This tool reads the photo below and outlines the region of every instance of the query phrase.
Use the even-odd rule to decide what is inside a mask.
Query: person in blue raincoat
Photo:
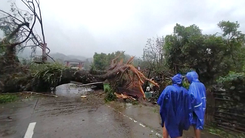
[[[198,74],[194,71],[193,71],[186,73],[186,77],[190,84],[188,92],[193,97],[191,101],[192,107],[192,112],[190,115],[190,122],[192,126],[193,124],[195,135],[196,138],[200,138],[201,136],[201,130],[203,130],[204,126],[205,113],[206,105],[206,89],[204,84],[200,82],[198,78]]]
[[[160,104],[160,115],[162,120],[161,124],[163,128],[163,138],[167,138],[169,134],[171,138],[181,138],[182,136],[183,130],[188,130],[190,125],[189,117],[190,109],[191,109],[190,102],[190,97],[187,90],[183,87],[182,86],[182,75],[178,74],[173,77],[172,78],[172,82],[173,84],[166,87],[161,94],[157,102],[159,106]]]

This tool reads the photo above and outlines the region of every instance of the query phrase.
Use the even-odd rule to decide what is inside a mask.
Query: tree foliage
[[[168,64],[169,68],[175,71],[175,73],[180,72],[185,72],[191,69],[193,69],[197,71],[203,81],[211,82],[221,75],[225,75],[231,70],[240,70],[244,64],[244,57],[242,56],[244,53],[244,34],[239,30],[239,24],[227,21],[222,21],[218,23],[218,27],[222,30],[222,35],[215,34],[207,35],[202,33],[200,28],[195,25],[185,27],[178,24],[174,27],[174,34],[165,36],[165,44],[164,46],[166,62]]]
[[[106,70],[109,66],[110,65],[112,60],[115,58],[116,58],[116,56],[120,54],[119,58],[117,59],[122,59],[124,63],[130,59],[131,57],[130,55],[126,54],[122,51],[115,51],[117,52],[107,53],[109,54],[103,53],[96,53],[96,51],[93,57],[93,63],[92,65],[93,69],[100,70]],[[133,61],[133,65],[138,66],[140,62],[139,59],[135,58],[137,59]]]
[[[0,55],[1,57],[4,53],[6,49],[6,46],[5,48],[3,44],[0,44]],[[0,40],[1,42],[1,38]]]
[[[108,60],[107,54],[103,53],[100,54],[96,53],[95,53],[93,57],[93,65],[95,69],[100,70],[105,70],[108,65],[109,65]]]
[[[31,75],[32,79],[32,83],[31,85],[44,87],[46,88],[55,87],[60,83],[62,78],[65,73],[64,73],[67,69],[67,67],[61,64],[57,63],[52,63],[54,64],[31,64],[30,67]],[[36,88],[36,90],[39,90],[39,88]]]
[[[164,57],[164,53],[163,46],[165,42],[164,39],[164,37],[160,37],[156,38],[152,38],[148,39],[145,48],[143,50],[143,56],[141,65],[143,70],[147,70],[146,71],[148,75],[146,76],[150,77],[153,74],[157,75],[161,73],[165,70],[166,70],[164,62],[165,62]]]

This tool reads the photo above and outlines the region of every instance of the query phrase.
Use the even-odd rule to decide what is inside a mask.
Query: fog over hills
[[[49,55],[53,58],[58,61],[67,61],[65,60],[80,61],[78,60],[83,61],[87,61],[92,62],[92,57],[88,57],[76,55],[66,55],[62,53],[52,53],[52,51]],[[31,49],[26,49],[23,51],[18,53],[18,56],[19,58],[30,59],[31,51]],[[35,55],[41,55],[41,51],[39,50],[37,50]]]

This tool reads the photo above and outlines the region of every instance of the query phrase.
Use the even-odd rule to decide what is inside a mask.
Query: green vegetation
[[[104,92],[106,93],[105,100],[106,102],[113,101],[117,98],[116,95],[115,95],[113,90],[111,89],[106,89],[108,90]]]
[[[153,111],[155,113],[159,113],[158,109],[154,108]]]
[[[245,53],[244,44],[245,40],[244,38],[244,34],[239,31],[239,24],[237,23],[226,21],[222,21],[218,23],[218,25],[222,32],[217,34],[202,34],[201,29],[195,25],[185,27],[178,24],[174,27],[174,35],[168,35],[164,38],[166,42],[164,46],[166,59],[168,67],[176,72],[186,72],[186,70],[193,69],[199,73],[201,80],[207,83],[214,83],[216,79],[220,76],[226,75],[230,70],[237,71],[241,70],[244,64],[244,56],[241,56]]]
[[[2,55],[5,51],[6,48],[1,44],[0,45],[0,55]],[[0,40],[1,42],[1,38]]]
[[[43,80],[44,83],[47,83],[53,86],[54,86],[60,82],[64,71],[68,68],[63,65],[58,63],[53,63],[55,64],[32,64],[30,67],[31,71],[31,75],[33,76],[34,81],[37,80]]]
[[[189,26],[183,26],[177,23],[173,30],[173,34],[163,37],[148,39],[145,47],[143,50],[143,55],[142,59],[138,59],[137,64],[148,78],[157,76],[163,79],[158,82],[162,86],[161,90],[167,85],[171,84],[171,78],[174,74],[179,73],[184,74],[191,70],[195,70],[199,74],[199,78],[206,86],[210,90],[214,86],[224,91],[219,94],[219,99],[224,99],[224,101],[216,102],[216,107],[222,107],[214,110],[221,112],[227,112],[232,113],[236,116],[240,115],[244,116],[245,103],[243,99],[245,92],[244,90],[245,86],[245,34],[239,30],[240,26],[238,22],[222,21],[217,24],[217,26],[220,30],[219,32],[212,34],[204,34],[198,26],[194,24]],[[93,66],[97,69],[105,69],[111,59],[108,55],[104,54],[99,55],[95,53]],[[234,137],[233,133],[229,136],[225,131],[214,128],[209,129],[210,132],[227,138]],[[187,88],[189,87],[189,83],[184,79],[183,86]],[[236,117],[229,116],[235,120],[227,121],[237,123]],[[242,119],[238,119],[241,124],[245,123]],[[235,102],[228,102],[224,97],[229,99]],[[211,100],[208,100],[207,106],[212,107],[209,102]],[[236,137],[245,137],[243,135]]]
[[[190,84],[186,81],[188,80],[184,80],[183,83],[183,88],[184,86],[187,90],[188,89]]]
[[[194,24],[189,26],[184,26],[177,23],[173,29],[173,33],[162,37],[148,39],[143,50],[143,57],[139,59],[135,59],[133,64],[140,67],[142,71],[147,78],[158,77],[162,79],[159,82],[161,91],[166,85],[171,84],[170,77],[177,73],[184,74],[191,70],[195,70],[199,75],[201,81],[209,88],[215,85],[224,90],[219,98],[226,102],[215,103],[217,107],[222,107],[233,115],[231,118],[238,114],[244,116],[245,103],[243,99],[245,94],[244,90],[245,86],[245,34],[240,31],[240,26],[238,22],[222,21],[216,25],[221,31],[213,34],[204,34],[198,26]],[[68,69],[63,65],[57,63],[49,64],[32,64],[27,61],[23,60],[22,63],[16,57],[16,50],[23,47],[23,43],[28,44],[32,42],[38,47],[42,43],[46,43],[44,33],[42,33],[42,40],[38,40],[30,28],[24,28],[30,31],[31,35],[27,35],[28,31],[19,31],[30,24],[24,19],[23,24],[16,24],[12,18],[18,18],[14,16],[18,9],[17,7],[13,7],[12,12],[13,16],[8,16],[0,19],[0,28],[4,33],[5,37],[0,39],[0,92],[14,92],[28,90],[43,92],[50,91],[50,87],[56,87],[63,80],[71,80],[71,75],[67,75]],[[110,63],[121,51],[117,51],[109,54],[101,53],[95,53],[93,57],[93,62],[91,66],[91,71],[104,70],[108,69]],[[115,91],[114,85],[105,85],[104,90],[106,94],[105,101],[111,101],[116,99]],[[9,95],[0,95],[0,103],[4,103],[13,101],[17,99],[17,95]],[[126,62],[131,56],[123,53],[120,58]],[[210,128],[210,133],[220,133],[220,135],[225,136],[220,130]],[[230,124],[238,122],[244,124],[244,120],[233,119]],[[88,76],[76,76],[77,78],[86,80]],[[234,103],[228,102],[222,97],[228,97]],[[185,80],[183,86],[188,89],[189,85]],[[38,14],[34,13],[27,16],[35,15],[33,19],[37,18]],[[39,22],[41,26],[41,30],[43,31],[41,19]],[[35,24],[35,21],[32,21],[32,28]],[[239,110],[235,114],[234,109]],[[87,67],[89,66],[88,61],[86,61]],[[23,35],[23,38],[16,38]],[[17,42],[23,39],[26,41]],[[218,110],[221,112],[224,110]]]
[[[138,101],[134,100],[132,101],[132,105],[138,105],[140,103]]]
[[[184,74],[191,70],[196,70],[200,77],[200,80],[208,86],[216,84],[218,79],[229,74],[229,72],[240,73],[243,68],[245,64],[245,57],[243,56],[245,53],[245,35],[239,29],[240,26],[238,22],[222,21],[217,24],[217,27],[221,29],[219,32],[212,34],[203,34],[201,30],[198,26],[194,24],[189,26],[183,26],[177,23],[173,30],[173,34],[164,37],[152,38],[148,39],[145,47],[143,50],[143,57],[135,60],[135,66],[139,66],[143,72],[147,77],[162,76],[167,78],[174,74],[179,73]],[[93,57],[94,59],[92,67],[96,70],[105,70],[108,66],[112,59],[115,58],[119,51],[107,54],[103,53],[100,54],[95,53]],[[122,53],[121,57],[126,61],[130,56]],[[169,82],[164,80],[164,86]],[[186,82],[185,87],[188,87]]]
[[[0,69],[0,72],[4,72],[0,77],[0,86],[2,91],[5,92],[13,92],[26,91],[47,92],[51,90],[49,88],[57,86],[61,81],[62,76],[64,81],[64,75],[68,74],[66,73],[67,68],[65,66],[58,63],[48,64],[41,64],[29,63],[24,65],[20,63],[17,63],[13,65],[10,64]],[[1,82],[5,82],[6,83],[1,83]]]
[[[115,52],[110,53],[108,54],[102,53],[98,54],[100,53],[95,53],[93,57],[93,62],[91,66],[92,66],[91,68],[95,70],[106,70],[109,66],[112,60],[112,59],[116,58],[117,55],[120,55],[118,54],[123,52],[121,51],[117,51]],[[123,59],[124,61],[124,63],[128,61],[131,57],[130,55],[124,54],[124,51],[119,58],[119,59]],[[140,61],[140,60],[136,58],[133,63],[135,66],[139,66],[138,65]]]
[[[30,70],[32,81],[32,85],[34,85],[36,91],[49,91],[50,87],[55,87],[60,83],[62,78],[66,78],[63,76],[66,75],[66,71],[68,68],[63,65],[59,63],[54,63],[52,64],[31,64],[29,68],[30,68]]]
[[[104,89],[105,92],[109,92],[110,90],[111,89],[109,84],[107,83],[106,83],[103,85]]]
[[[235,72],[231,71],[225,76],[221,76],[218,80],[217,79],[218,83],[225,85],[223,86],[227,88],[232,88],[232,85],[236,85],[234,84],[240,85],[239,82],[243,82],[245,79],[245,73],[243,72]]]
[[[207,126],[206,129],[209,133],[220,136],[223,138],[244,138],[245,136],[245,134],[240,133],[230,132],[229,133],[225,130],[217,128],[218,127],[211,126]]]
[[[18,96],[14,94],[0,94],[0,104],[11,102],[12,102],[18,99]]]
[[[104,92],[106,93],[105,100],[106,102],[113,101],[117,98],[115,94],[114,93],[113,89],[111,89],[110,85],[106,83],[105,85],[104,83]]]

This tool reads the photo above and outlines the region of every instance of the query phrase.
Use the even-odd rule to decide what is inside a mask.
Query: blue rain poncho
[[[193,97],[191,101],[192,107],[192,112],[190,115],[190,123],[196,127],[196,129],[198,129],[202,130],[204,125],[205,112],[206,106],[206,89],[203,83],[200,82],[198,78],[198,74],[194,71],[193,71],[186,73],[186,77],[190,83],[189,90],[188,89],[189,94]]]
[[[165,125],[169,135],[173,138],[177,137],[182,136],[183,129],[184,130],[188,130],[189,126],[190,126],[189,117],[190,112],[191,108],[190,103],[190,95],[189,97],[188,92],[184,87],[180,86],[182,85],[182,77],[179,73],[172,78],[172,81],[173,85],[170,85],[165,88],[158,99],[157,103],[160,105],[160,114],[162,121],[162,127]]]

